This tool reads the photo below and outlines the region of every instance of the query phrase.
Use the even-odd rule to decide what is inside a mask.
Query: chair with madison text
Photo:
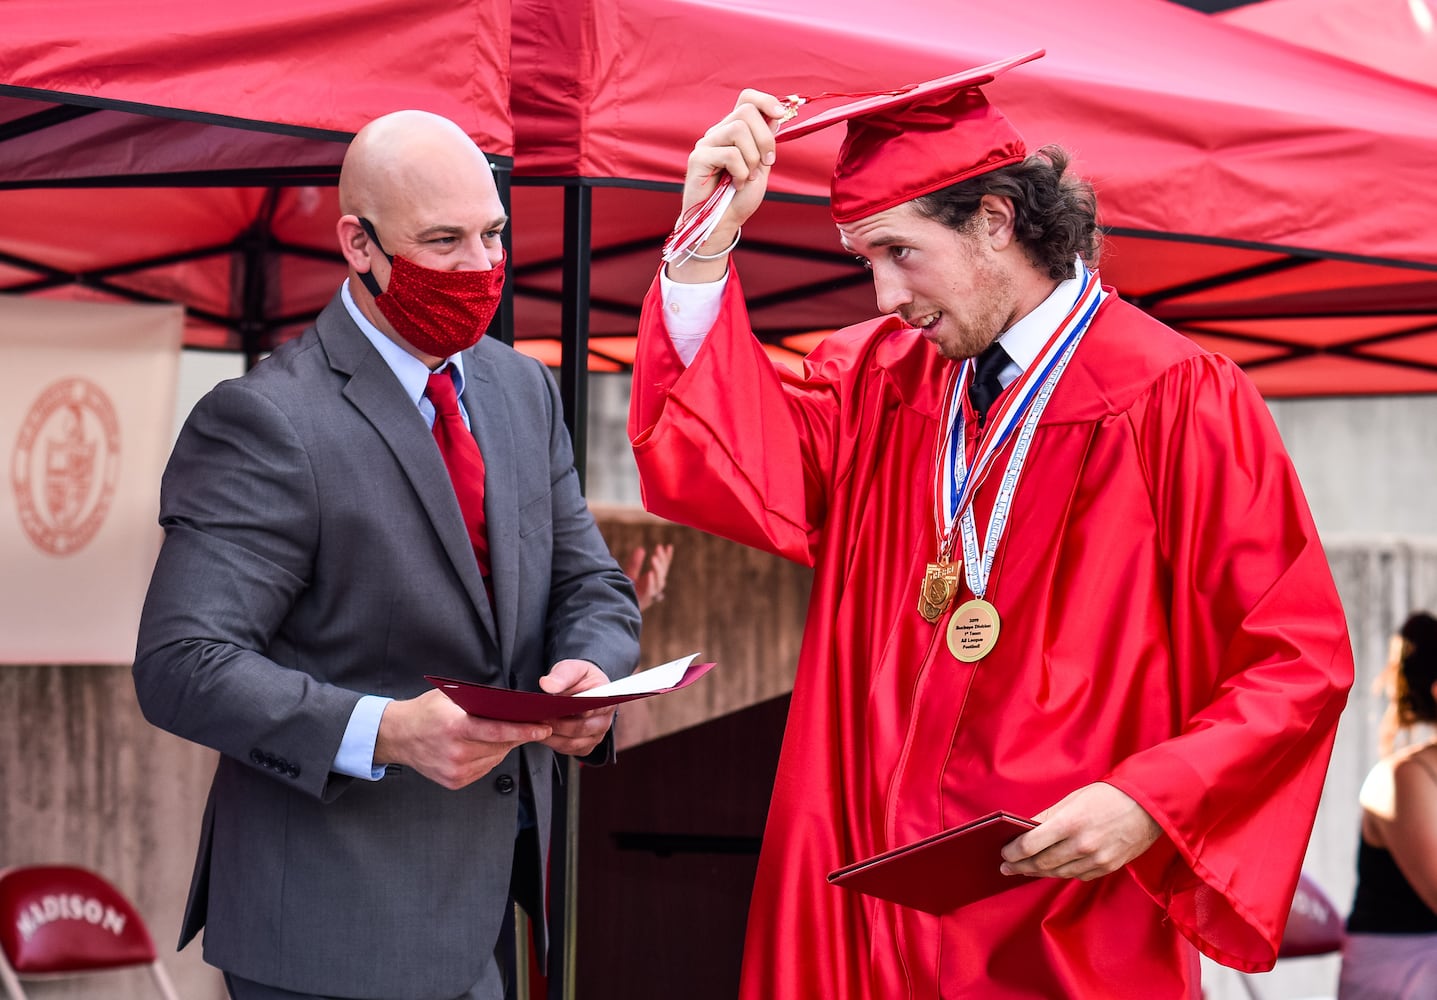
[[[20,981],[67,978],[141,966],[148,967],[163,1000],[179,1000],[167,973],[158,961],[153,940],[140,914],[123,894],[96,873],[74,866],[49,865],[0,869],[0,979],[10,1000],[27,1000]]]

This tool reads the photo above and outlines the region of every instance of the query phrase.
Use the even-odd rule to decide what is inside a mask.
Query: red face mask
[[[441,270],[424,267],[401,256],[392,256],[385,252],[368,220],[360,218],[360,223],[369,237],[392,264],[388,289],[381,291],[372,273],[362,273],[360,278],[375,299],[376,305],[398,334],[414,347],[428,356],[445,358],[473,346],[482,336],[500,304],[505,268],[503,260],[489,270]]]

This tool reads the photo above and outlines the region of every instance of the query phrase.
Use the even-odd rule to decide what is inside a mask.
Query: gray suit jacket
[[[488,337],[465,355],[465,405],[486,463],[486,511],[495,606],[492,612],[444,465],[424,419],[336,297],[310,329],[237,380],[220,384],[197,405],[178,439],[162,485],[161,518],[166,534],[142,616],[134,674],[140,705],[151,723],[221,752],[206,811],[181,947],[204,925],[206,961],[241,976],[296,991],[359,997],[454,997],[472,986],[492,952],[510,889],[521,779],[533,787],[539,843],[548,844],[554,754],[537,744],[513,752],[486,778],[451,792],[403,768],[372,784],[329,771],[356,701],[365,693],[409,698],[430,689],[422,675],[432,673],[531,690],[554,661],[570,657],[592,660],[614,678],[636,666],[639,619],[631,585],[610,556],[581,495],[554,381],[542,366]],[[544,872],[537,864],[514,879],[541,895]],[[612,756],[612,735],[595,755]]]

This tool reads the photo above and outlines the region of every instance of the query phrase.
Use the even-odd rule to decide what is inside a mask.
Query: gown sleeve
[[[1323,549],[1295,473],[1264,403],[1247,378],[1227,359],[1206,354],[1176,365],[1131,412],[1132,430],[1170,572],[1170,624],[1176,687],[1180,692],[1175,737],[1125,759],[1106,780],[1136,799],[1162,827],[1166,836],[1130,866],[1133,875],[1189,939],[1215,960],[1253,972],[1273,966],[1354,668],[1345,619]]]
[[[737,274],[731,270],[718,319],[687,369],[672,346],[664,324],[658,279],[645,300],[639,327],[628,430],[637,464],[645,507],[653,513],[811,566],[817,537],[826,517],[826,497],[838,460],[841,377],[836,364],[810,363],[802,378],[770,358],[753,335]]]

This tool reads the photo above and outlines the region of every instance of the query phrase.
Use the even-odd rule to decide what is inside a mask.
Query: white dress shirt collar
[[[1055,288],[1036,308],[1016,322],[997,339],[1015,365],[1008,365],[1000,375],[1000,381],[1005,387],[1036,361],[1044,346],[1077,300],[1082,290],[1082,283],[1076,269],[1074,277],[1061,281]],[[1075,263],[1076,268],[1083,267],[1080,260]]]

